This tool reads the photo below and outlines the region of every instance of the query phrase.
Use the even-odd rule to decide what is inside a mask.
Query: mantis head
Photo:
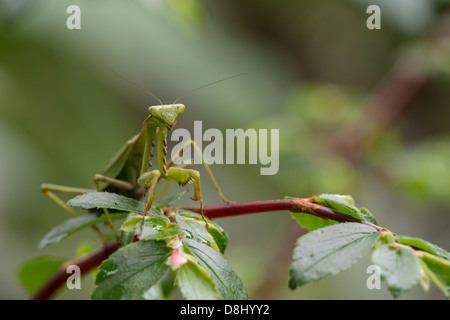
[[[176,122],[178,118],[185,110],[185,106],[182,104],[173,104],[169,105],[161,105],[151,106],[148,110],[151,116],[155,118],[164,124],[170,130],[172,129]]]

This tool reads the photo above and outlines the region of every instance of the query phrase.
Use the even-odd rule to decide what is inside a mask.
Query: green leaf
[[[173,223],[168,220],[156,217],[146,217],[144,223],[143,227],[142,232],[138,238],[143,241],[146,240],[150,240],[165,239],[177,236],[183,231],[176,223]],[[139,223],[138,227],[140,230],[141,223]]]
[[[131,232],[136,233],[136,229],[139,227],[138,224],[141,223],[143,218],[142,215],[132,215],[134,216],[130,216],[127,220],[126,219],[123,223],[120,228],[121,231],[127,232]]]
[[[155,284],[162,278],[169,268],[166,263],[172,250],[166,246],[165,241],[139,241],[125,246],[121,248],[113,254],[107,260],[103,262],[97,275],[96,282],[97,286],[92,295],[92,299],[106,299],[110,300],[127,299],[136,299],[141,297],[149,288]]]
[[[137,200],[113,193],[105,192],[91,192],[81,195],[77,196],[67,202],[67,206],[74,207],[80,207],[84,209],[93,209],[104,208],[116,210],[121,211],[132,212],[142,214],[144,211],[146,205],[142,202]],[[167,219],[160,211],[151,208],[148,215],[156,216]]]
[[[317,197],[313,198],[317,203],[321,205],[332,209],[343,214],[345,214],[360,220],[364,220],[363,219],[360,212],[354,205],[353,197],[347,195],[327,194],[322,194]]]
[[[218,248],[220,253],[224,253],[228,243],[228,236],[226,232],[221,226],[214,222],[209,222],[208,220],[208,224],[209,226],[207,232],[212,236]]]
[[[59,257],[38,257],[24,263],[20,269],[18,274],[19,282],[27,291],[31,295],[37,292],[58,270],[62,266],[66,259]]]
[[[370,211],[366,208],[360,208],[360,212],[361,216],[364,220],[376,225],[377,223],[376,219],[375,219]]]
[[[336,274],[347,269],[361,258],[373,247],[381,234],[371,227],[358,223],[341,223],[312,231],[298,239],[296,248],[294,249],[293,260],[290,270],[289,288],[293,289],[312,281],[316,281],[332,274]]]
[[[142,233],[139,237],[140,240],[166,239],[169,238],[174,237],[180,234],[182,230],[176,223],[172,223],[168,220],[156,217],[146,217],[144,223],[143,230],[142,228]],[[140,223],[138,227],[139,229],[141,224]]]
[[[92,253],[93,252],[97,249],[98,249],[98,245],[94,244],[93,242],[87,241],[83,241],[79,243],[78,243],[76,247],[76,256],[78,257],[82,257]]]
[[[402,244],[408,245],[428,252],[438,256],[447,260],[450,260],[450,253],[436,245],[429,242],[420,238],[413,237],[402,235],[398,235],[394,237],[396,241]]]
[[[142,298],[146,300],[162,300],[169,299],[175,285],[175,276],[176,272],[169,270],[156,284],[151,287],[143,294]]]
[[[184,228],[187,232],[187,236],[190,238],[196,238],[197,235],[201,238],[196,240],[200,242],[204,242],[203,239],[209,239],[214,241],[216,246],[212,244],[211,246],[217,249],[220,253],[224,253],[228,243],[228,236],[225,230],[218,224],[214,221],[207,219],[208,223],[208,229],[206,230],[204,221],[201,215],[193,213],[188,211],[182,210],[177,210],[177,214],[183,217],[181,222],[183,225],[183,221],[196,221],[197,225],[184,225]],[[205,229],[209,234],[211,236],[208,236],[204,233]],[[201,231],[199,228],[198,229],[198,225],[203,226]],[[194,228],[194,230],[190,229]],[[190,218],[191,220],[187,219]],[[179,222],[179,220],[176,221]]]
[[[450,297],[450,261],[423,251],[423,256],[420,258],[423,269],[427,275],[447,297]]]
[[[337,224],[340,223],[332,220],[326,219],[325,219],[309,214],[298,212],[291,212],[291,216],[302,226],[306,228],[311,231],[325,227],[331,225]]]
[[[82,216],[70,219],[55,227],[48,233],[44,237],[40,242],[37,248],[42,248],[48,245],[58,242],[76,232],[86,227],[94,225],[98,223],[106,222],[107,220],[106,216],[103,215],[99,217],[93,214]],[[111,219],[121,219],[125,218],[128,214],[110,214]]]
[[[212,279],[205,270],[196,263],[192,261],[188,260],[188,262],[182,265],[178,270],[177,281],[181,292],[186,299],[191,300],[211,300],[220,298],[219,294],[216,289],[216,287]]]
[[[221,251],[215,241],[214,237],[206,230],[204,221],[195,219],[188,216],[178,214],[176,217],[176,223],[180,226],[184,233],[184,238],[188,239],[192,239],[198,242],[206,245],[210,247],[219,252]]]
[[[233,269],[228,264],[226,260],[216,251],[208,246],[191,239],[184,238],[183,241],[189,249],[193,256],[198,259],[199,264],[209,275],[212,279],[218,291],[221,295],[223,299],[230,300],[241,300],[248,299],[248,295],[241,281]]]
[[[135,236],[134,232],[128,232],[120,231],[119,240],[119,247],[123,247],[133,242],[134,240],[134,236]]]
[[[372,262],[380,268],[381,276],[386,282],[389,290],[394,297],[398,297],[403,293],[409,290],[413,287],[418,284],[421,277],[421,268],[419,260],[412,249],[405,247],[401,247],[395,248],[387,244],[383,244],[376,247],[372,255]]]
[[[80,207],[84,209],[105,208],[138,213],[144,213],[145,204],[142,202],[137,200],[113,193],[105,192],[91,192],[81,195],[77,196],[67,202],[67,206],[74,207]]]
[[[135,237],[135,234],[134,229],[131,231],[126,231],[120,230],[119,241],[119,247],[122,247],[127,245],[133,242]],[[134,214],[133,213],[129,213],[127,218],[122,225],[123,226],[130,218],[134,216]]]
[[[178,235],[183,231],[178,224],[173,223],[168,220],[157,217],[146,216],[144,221],[144,225],[142,229],[142,233],[140,235],[142,222],[143,218],[139,215],[135,215],[126,220],[122,225],[120,229],[126,232],[134,232],[134,234],[140,234],[139,239],[144,241],[147,240],[160,240],[170,238]]]

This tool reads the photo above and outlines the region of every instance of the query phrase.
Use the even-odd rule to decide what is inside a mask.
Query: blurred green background
[[[85,230],[61,243],[41,250],[36,249],[38,242],[53,226],[67,219],[68,215],[40,192],[40,183],[48,183],[93,188],[93,175],[100,172],[123,143],[137,133],[150,105],[156,104],[153,98],[114,76],[110,69],[152,91],[167,104],[184,92],[243,71],[248,74],[201,90],[181,99],[188,109],[176,124],[178,128],[193,128],[193,120],[203,120],[203,128],[269,128],[280,129],[280,169],[275,176],[260,176],[260,165],[213,165],[213,170],[227,197],[238,202],[283,198],[287,196],[307,197],[321,193],[352,194],[358,206],[368,207],[381,225],[397,233],[420,237],[450,250],[450,128],[448,121],[450,114],[450,19],[447,1],[413,0],[359,1],[353,0],[227,1],[175,0],[108,1],[96,0],[0,0],[0,299],[26,299],[27,295],[17,282],[17,270],[24,261],[39,255],[57,255],[73,259],[79,241],[100,245],[91,230]],[[222,219],[218,222],[228,231],[230,242],[225,256],[242,279],[252,299],[387,299],[391,297],[386,288],[368,291],[366,284],[369,256],[342,274],[290,291],[287,287],[288,269],[295,239],[304,232],[285,211]],[[88,299],[94,280],[88,275],[83,281],[81,290],[64,291],[56,298],[71,299]],[[369,30],[366,26],[368,4],[379,4],[382,13],[381,30]],[[419,286],[401,297],[405,299],[443,299],[443,295],[433,285],[427,293]],[[73,3],[81,8],[81,30],[68,30],[66,8]],[[205,205],[220,204],[220,199],[200,166],[203,177]],[[193,205],[186,196],[180,205]]]

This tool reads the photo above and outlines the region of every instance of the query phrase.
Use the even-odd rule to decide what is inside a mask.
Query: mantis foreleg
[[[81,216],[78,212],[71,208],[66,206],[64,201],[54,193],[57,192],[62,193],[79,195],[84,194],[90,192],[94,192],[95,190],[80,188],[63,186],[51,184],[42,184],[41,189],[45,195],[70,214],[75,217]]]
[[[78,212],[70,207],[67,207],[62,199],[55,194],[55,192],[75,195],[79,195],[95,191],[99,192],[101,191],[100,182],[105,182],[109,184],[125,190],[131,190],[134,188],[133,184],[122,180],[110,178],[106,176],[97,173],[94,177],[94,181],[96,186],[96,190],[90,189],[81,188],[64,186],[51,184],[42,184],[41,189],[46,196],[48,197],[67,212],[75,217],[81,216]],[[108,210],[104,208],[104,212],[108,219],[108,223],[115,234],[117,236],[110,217]]]
[[[106,176],[99,174],[94,175],[94,179],[98,193],[99,192],[101,191],[100,182],[104,182],[108,184],[119,188],[125,190],[131,190],[135,187],[132,183],[125,181],[117,179],[110,178]]]
[[[200,201],[200,211],[203,218],[203,202],[201,194],[200,179],[200,173],[196,170],[181,168],[169,167],[171,168],[166,169],[166,173],[164,178],[168,180],[172,180],[176,182],[180,185],[184,185],[194,183],[194,188],[195,188],[193,201]],[[138,183],[140,187],[147,188],[147,196],[146,203],[143,215],[143,222],[151,206],[153,201],[157,183],[160,177],[162,176],[159,170],[152,170],[141,175],[138,180]],[[142,231],[143,223],[141,226],[141,233]],[[206,225],[207,227],[207,223],[205,219]]]
[[[182,168],[174,167],[168,168],[167,179],[176,181],[180,185],[184,185],[194,183],[194,196],[193,201],[200,201],[200,213],[206,224],[206,228],[208,228],[208,224],[204,216],[203,211],[203,202],[201,193],[200,180],[200,173],[196,170]]]
[[[235,202],[229,200],[225,197],[214,176],[210,168],[206,162],[203,156],[202,152],[195,142],[196,141],[190,140],[188,142],[184,144],[176,156],[174,156],[168,164],[168,167],[171,167],[178,158],[190,147],[193,146],[195,151],[201,157],[202,161],[202,163],[204,166],[213,183],[215,188],[219,195],[225,203],[230,204],[234,203]]]

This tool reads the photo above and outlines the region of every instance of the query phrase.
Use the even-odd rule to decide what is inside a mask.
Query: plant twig
[[[321,206],[313,202],[311,198],[306,199],[294,198],[293,199],[279,200],[258,201],[246,203],[241,203],[226,205],[204,207],[203,210],[205,216],[209,218],[220,218],[247,214],[274,211],[286,211],[307,213],[321,218],[328,219],[340,222],[356,222],[368,225],[379,231],[383,231],[386,229],[365,221],[361,221],[350,216],[334,211],[329,208]],[[192,207],[188,208],[180,208],[182,209],[198,213],[200,212],[200,207]]]

